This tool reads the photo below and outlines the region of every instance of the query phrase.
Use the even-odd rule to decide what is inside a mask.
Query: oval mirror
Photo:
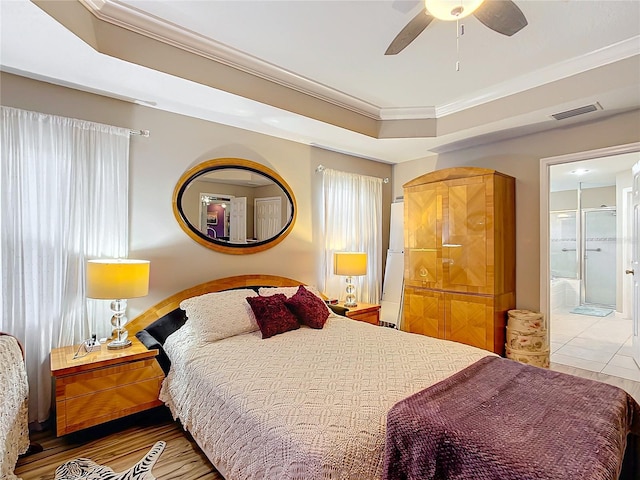
[[[182,229],[193,239],[204,246],[223,253],[238,254],[256,253],[276,245],[286,237],[293,227],[297,213],[295,199],[290,188],[278,174],[265,166],[251,161],[233,158],[221,158],[207,161],[188,170],[179,180],[174,190],[173,201],[174,214]]]

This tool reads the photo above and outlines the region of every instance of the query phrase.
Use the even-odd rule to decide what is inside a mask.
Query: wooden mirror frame
[[[173,213],[181,228],[188,236],[204,247],[223,253],[232,254],[251,254],[266,250],[280,243],[292,230],[297,216],[297,206],[295,198],[291,189],[284,179],[274,171],[264,165],[248,160],[236,158],[219,158],[206,161],[189,169],[181,176],[174,189],[172,201]],[[288,222],[279,234],[266,240],[246,244],[230,243],[217,240],[208,237],[194,227],[186,217],[181,204],[182,196],[190,183],[197,177],[206,173],[218,170],[230,169],[230,168],[250,171],[268,178],[281,188],[291,205],[292,212]]]

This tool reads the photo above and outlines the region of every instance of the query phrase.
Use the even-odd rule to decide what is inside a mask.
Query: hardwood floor
[[[117,473],[129,468],[145,456],[155,442],[162,440],[166,442],[166,446],[154,467],[152,473],[157,479],[166,480],[180,479],[187,480],[224,480],[208,460],[188,433],[184,432],[180,424],[172,420],[170,415],[165,407],[158,408],[122,419],[57,438],[51,429],[31,434],[31,440],[42,445],[43,452],[20,458],[15,471],[16,475],[24,480],[52,480],[57,466],[69,460],[81,457],[89,458],[98,464],[110,466]]]
[[[594,372],[557,363],[551,362],[550,370],[571,374],[576,376],[599,381],[613,385],[623,389],[628,393],[640,404],[640,382],[637,382],[623,378],[596,372]]]

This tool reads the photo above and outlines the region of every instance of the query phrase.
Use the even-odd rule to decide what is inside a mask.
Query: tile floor
[[[551,362],[628,379],[640,383],[640,369],[631,356],[632,328],[631,320],[615,317],[615,313],[602,317],[573,314],[566,311],[555,311],[552,315],[550,324],[551,354]]]

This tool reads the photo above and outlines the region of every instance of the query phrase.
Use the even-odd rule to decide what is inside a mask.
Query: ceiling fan
[[[449,21],[458,20],[472,14],[482,23],[490,29],[507,36],[512,36],[526,26],[528,22],[519,7],[512,0],[424,0],[425,6],[397,35],[386,50],[385,55],[396,55],[411,43],[436,18]]]

